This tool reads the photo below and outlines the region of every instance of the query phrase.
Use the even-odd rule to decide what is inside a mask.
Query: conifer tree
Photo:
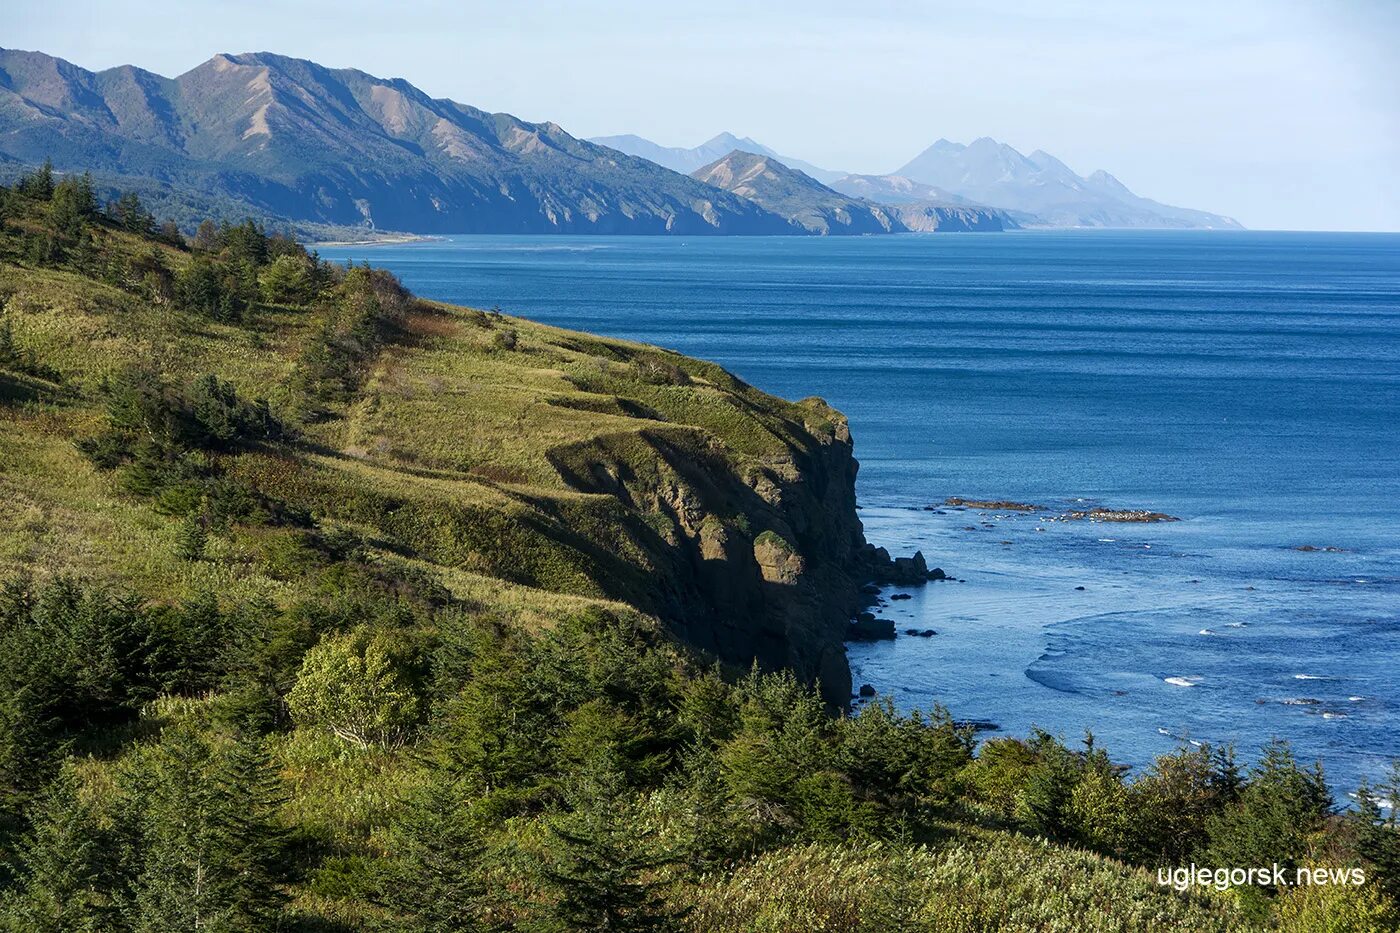
[[[471,796],[464,782],[441,769],[417,797],[409,802],[398,827],[399,850],[386,894],[388,903],[408,919],[410,928],[421,933],[446,933],[477,928],[481,922],[487,889],[484,879],[485,844],[481,828],[466,802]]]
[[[1395,809],[1400,800],[1400,759],[1393,763],[1388,779],[1374,789],[1364,782],[1357,792],[1357,809],[1349,816],[1356,828],[1356,850],[1368,865],[1368,876],[1393,900],[1400,904],[1400,813]],[[1382,811],[1381,800],[1389,804],[1388,811]]]
[[[217,891],[210,817],[214,802],[207,774],[210,756],[206,744],[190,729],[182,728],[173,730],[147,759],[135,766],[150,769],[140,776],[134,807],[141,811],[141,866],[136,879],[131,921],[137,933],[161,933],[168,930],[208,930],[219,921],[220,907]]]
[[[46,158],[41,166],[21,178],[18,187],[21,193],[27,197],[42,201],[47,201],[52,197],[55,185],[53,167],[51,159]]]
[[[183,518],[177,531],[175,553],[180,559],[188,561],[198,561],[204,559],[208,541],[208,534],[203,515],[196,511],[192,511]]]
[[[287,837],[278,820],[278,810],[287,798],[262,740],[246,736],[235,742],[221,757],[213,772],[214,805],[211,810],[210,838],[217,862],[223,921],[227,929],[266,930],[272,926],[286,899],[279,886],[284,874]]]
[[[551,918],[568,929],[599,931],[656,931],[676,929],[680,916],[664,899],[665,878],[661,871],[678,857],[661,846],[654,830],[645,824],[635,798],[627,786],[623,771],[611,756],[601,755],[588,766],[567,795],[571,811],[550,821],[549,827],[556,843],[554,856],[540,867],[541,879],[555,897],[549,909]]]
[[[1267,865],[1275,863],[1292,869],[1306,853],[1309,835],[1320,829],[1333,804],[1320,765],[1309,770],[1299,767],[1287,742],[1276,740],[1267,745],[1259,762],[1253,769],[1236,802],[1207,821],[1207,829],[1210,840],[1207,853],[1216,865]]]
[[[79,798],[79,782],[72,767],[66,765],[35,806],[33,830],[22,849],[20,881],[16,895],[0,911],[0,928],[32,931],[36,933],[93,933],[113,929],[119,920],[111,894],[115,885],[114,869],[106,839],[88,805]]]

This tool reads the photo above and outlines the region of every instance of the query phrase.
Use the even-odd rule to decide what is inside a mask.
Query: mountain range
[[[1025,155],[987,138],[965,146],[941,140],[891,176],[834,172],[773,151],[755,140],[722,133],[694,149],[666,148],[634,135],[582,140],[550,122],[534,123],[428,95],[407,82],[269,53],[221,54],[172,79],[130,65],[94,72],[44,53],[0,49],[0,177],[50,158],[59,171],[90,170],[103,189],[133,189],[186,227],[206,216],[290,221],[293,225],[436,233],[759,234],[796,235],[944,230],[998,230],[1019,225],[1205,227],[1239,226],[1231,219],[1139,198],[1105,171],[1082,178],[1043,151]]]
[[[105,179],[155,180],[181,190],[217,195],[268,214],[303,221],[425,233],[499,232],[780,234],[793,232],[791,224],[747,201],[650,162],[574,138],[554,123],[529,123],[447,100],[433,99],[408,83],[266,53],[217,56],[173,80],[129,65],[94,73],[43,53],[0,51],[0,153],[30,164],[49,157],[60,170],[90,169]]]
[[[1018,225],[1039,226],[1239,229],[1238,221],[1218,214],[1167,205],[1136,195],[1107,171],[1100,170],[1082,178],[1056,158],[1038,149],[1027,157],[1009,145],[985,137],[966,145],[940,140],[893,173],[883,175],[839,173],[781,155],[752,139],[724,133],[693,149],[663,147],[641,137],[629,135],[598,138],[592,140],[681,171],[693,171],[693,167],[723,156],[721,150],[736,149],[772,157],[841,193],[894,206],[917,202],[997,209]]]
[[[965,231],[998,231],[1017,226],[1004,212],[978,205],[945,203],[938,200],[910,200],[891,205],[866,198],[848,196],[787,165],[772,156],[736,150],[692,173],[694,178],[746,198],[815,234],[871,234],[904,232]]]
[[[1008,145],[985,136],[966,146],[942,138],[894,173],[923,184],[936,186],[982,203],[1036,217],[1037,223],[1048,226],[1161,227],[1239,229],[1238,222],[1222,215],[1166,205],[1135,194],[1113,176],[1102,169],[1082,178],[1057,158],[1038,149],[1027,156]]]
[[[740,151],[770,157],[827,185],[843,177],[846,173],[821,168],[798,158],[782,155],[748,137],[738,137],[728,132],[722,132],[699,146],[691,148],[664,147],[638,136],[629,134],[616,136],[592,137],[588,141],[649,160],[677,172],[688,174],[735,151]]]

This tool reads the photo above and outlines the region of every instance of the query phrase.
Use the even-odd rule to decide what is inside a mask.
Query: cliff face
[[[757,463],[734,463],[717,440],[689,431],[646,431],[641,450],[632,439],[608,438],[554,450],[549,455],[571,487],[619,499],[660,532],[650,546],[649,587],[632,598],[668,622],[682,641],[743,667],[756,660],[765,670],[788,666],[808,681],[819,681],[827,701],[838,706],[849,700],[851,683],[843,643],[848,622],[856,607],[856,582],[852,575],[864,536],[856,516],[854,483],[857,467],[845,418],[818,400],[807,400],[796,406],[801,417],[786,422],[787,450]]]

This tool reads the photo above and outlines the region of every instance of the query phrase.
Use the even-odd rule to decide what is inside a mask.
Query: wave
[[[1197,677],[1192,677],[1172,676],[1164,678],[1164,682],[1171,685],[1182,687],[1196,687],[1201,678]]]

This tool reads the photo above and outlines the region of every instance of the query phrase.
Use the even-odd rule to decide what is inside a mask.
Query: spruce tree
[[[171,729],[159,747],[144,760],[136,763],[135,792],[129,805],[140,812],[140,867],[136,874],[130,920],[136,933],[165,933],[172,930],[204,931],[218,928],[223,919],[212,819],[216,799],[209,776],[210,754],[208,747],[190,728]]]
[[[1388,779],[1373,790],[1369,785],[1363,784],[1357,791],[1358,806],[1349,817],[1355,825],[1357,853],[1366,861],[1368,879],[1377,883],[1388,897],[1400,904],[1400,814],[1395,810],[1400,797],[1400,759],[1392,764]],[[1382,810],[1381,800],[1389,804],[1388,812]]]
[[[255,737],[243,737],[222,755],[213,772],[213,804],[210,815],[210,840],[217,867],[219,897],[223,908],[222,919],[226,929],[266,930],[272,927],[286,899],[280,887],[285,871],[287,837],[278,819],[278,811],[287,798],[263,743]]]
[[[479,928],[484,912],[483,900],[487,892],[483,868],[485,847],[482,829],[466,802],[471,796],[464,783],[439,770],[427,787],[409,803],[398,827],[399,848],[385,893],[388,904],[404,916],[411,929],[425,933],[448,933]]]
[[[204,520],[204,516],[197,511],[193,511],[185,516],[177,530],[175,549],[176,556],[185,561],[198,561],[204,559],[208,542],[208,533]]]
[[[74,933],[113,930],[119,921],[111,894],[115,887],[115,874],[106,839],[88,805],[79,798],[79,782],[72,767],[64,767],[36,805],[33,829],[22,851],[20,882],[15,896],[0,911],[0,927],[44,933]]]
[[[549,909],[550,918],[567,929],[598,931],[658,931],[678,928],[679,914],[664,899],[665,880],[661,870],[678,859],[676,854],[664,849],[656,838],[656,831],[644,824],[634,793],[627,787],[622,769],[610,756],[602,755],[590,764],[568,793],[569,812],[553,819],[548,825],[556,843],[554,855],[540,867],[541,878],[554,897]]]

